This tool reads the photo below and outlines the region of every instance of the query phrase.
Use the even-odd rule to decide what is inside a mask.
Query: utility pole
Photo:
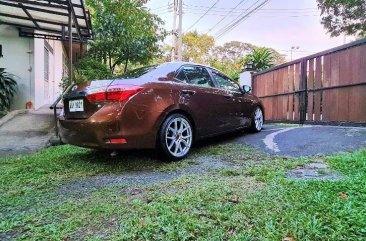
[[[171,61],[175,61],[176,59],[177,54],[178,40],[176,22],[177,18],[178,4],[178,0],[174,0],[173,11],[173,32],[172,30],[173,36],[173,41],[171,55]]]
[[[183,0],[178,0],[179,2],[179,9],[178,13],[179,15],[178,32],[178,56],[177,60],[180,61],[182,61],[182,26],[183,8]]]

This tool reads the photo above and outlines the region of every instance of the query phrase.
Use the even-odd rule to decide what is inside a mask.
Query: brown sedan
[[[264,120],[263,107],[258,98],[250,94],[250,89],[246,87],[241,88],[231,79],[221,72],[211,67],[190,63],[166,63],[133,70],[120,78],[109,80],[97,80],[75,85],[63,98],[64,110],[59,118],[61,138],[66,143],[84,147],[115,150],[126,149],[159,148],[168,158],[175,159],[185,158],[191,148],[192,144],[196,140],[246,128],[256,132],[260,131]]]

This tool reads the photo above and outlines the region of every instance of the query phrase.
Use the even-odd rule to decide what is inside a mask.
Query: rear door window
[[[176,79],[177,79],[188,84],[190,84],[205,87],[214,87],[213,81],[212,80],[206,68],[201,66],[184,66],[180,71],[176,77]]]

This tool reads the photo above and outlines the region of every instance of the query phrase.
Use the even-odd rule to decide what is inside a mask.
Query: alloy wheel
[[[261,108],[257,107],[257,108],[254,114],[254,122],[256,130],[259,131],[262,129],[263,123],[263,114]]]
[[[185,156],[189,151],[191,147],[193,138],[192,133],[192,129],[190,124],[185,118],[179,117],[175,117],[177,118],[171,119],[167,126],[165,134],[165,144],[167,149],[172,156],[179,158]]]

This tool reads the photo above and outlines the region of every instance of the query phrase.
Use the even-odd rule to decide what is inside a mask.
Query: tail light
[[[114,86],[105,87],[94,89],[88,92],[87,96],[85,97],[91,102],[106,101],[122,101],[127,100],[127,99],[141,91],[143,88],[139,86],[131,85],[112,85]]]

